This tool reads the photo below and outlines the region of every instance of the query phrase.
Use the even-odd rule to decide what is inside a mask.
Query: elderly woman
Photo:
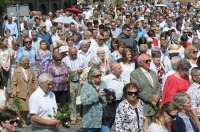
[[[167,79],[165,83],[164,88],[162,99],[161,105],[162,104],[163,104],[170,101],[173,101],[174,97],[174,95],[178,92],[186,92],[188,89],[190,85],[189,78],[189,74],[188,76],[189,70],[191,67],[191,66],[188,60],[184,59],[182,60],[180,60],[177,65],[177,69],[174,74],[170,75]]]
[[[196,67],[197,67],[197,63],[196,65],[197,61],[197,59],[198,49],[192,45],[190,45],[190,46],[186,48],[185,53],[186,58],[188,59],[191,65],[191,68]]]
[[[11,83],[11,88],[13,97],[16,97],[20,98],[20,102],[23,106],[24,107],[22,111],[19,112],[22,123],[22,127],[26,127],[25,121],[29,112],[29,108],[28,104],[29,98],[33,92],[34,92],[37,87],[38,89],[38,84],[36,75],[32,67],[29,66],[29,61],[30,61],[28,57],[24,56],[22,56],[20,60],[20,65],[15,71],[13,75],[13,77]]]
[[[0,130],[2,132],[15,132],[17,128],[18,124],[18,116],[16,112],[10,109],[7,109],[0,112],[0,126],[4,127],[2,128],[4,129]]]
[[[102,107],[106,105],[106,101],[105,92],[103,91],[106,87],[106,84],[102,81],[101,80],[101,72],[100,70],[96,68],[91,68],[88,74],[88,82],[86,83],[82,86],[80,94],[81,100],[83,107],[83,114],[82,127],[85,128],[85,132],[99,132],[101,131],[102,123],[102,118],[103,112]]]
[[[198,129],[195,124],[192,118],[190,113],[189,113],[191,110],[191,100],[189,95],[185,93],[177,93],[174,98],[174,102],[178,105],[179,109],[179,112],[177,116],[176,117],[176,121],[175,119],[172,123],[172,132],[198,132]]]
[[[48,50],[47,49],[47,42],[45,40],[41,40],[40,43],[40,48],[37,52],[38,57],[39,55],[40,70],[40,74],[46,72],[47,72],[48,67],[50,62],[51,62],[52,58],[52,55],[50,51]]]
[[[67,101],[67,91],[68,85],[67,83],[68,69],[64,63],[62,61],[61,63],[62,57],[62,55],[60,53],[56,52],[53,55],[53,62],[49,65],[48,69],[48,73],[50,73],[53,77],[53,83],[52,90],[54,93],[56,97],[56,102],[60,102],[61,107],[64,106],[64,105]]]
[[[105,50],[104,49],[100,47],[100,48],[97,49],[97,55],[102,61],[101,65],[102,71],[103,71],[107,74],[109,71],[109,64],[107,60],[105,58]]]
[[[115,120],[116,132],[129,131],[134,132],[138,132],[142,131],[143,119],[144,119],[143,112],[143,102],[138,99],[137,100],[138,96],[139,89],[135,83],[128,83],[130,84],[126,84],[123,89],[123,92],[125,100],[122,101],[118,106],[116,112]]]
[[[88,79],[88,73],[91,68],[97,68],[101,70],[101,65],[102,61],[99,57],[95,56],[97,57],[93,57],[90,62],[90,67],[85,68],[80,76],[80,81],[82,85],[86,83],[87,81],[88,83],[87,77]],[[102,70],[102,77],[106,75]]]
[[[168,102],[164,104],[156,113],[153,117],[152,122],[149,127],[148,126],[147,132],[170,132],[170,127],[169,129],[168,124],[172,122],[176,117],[178,113],[179,108],[178,107],[174,102]]]

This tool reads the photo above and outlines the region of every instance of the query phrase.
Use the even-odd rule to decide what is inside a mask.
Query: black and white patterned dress
[[[144,120],[143,109],[143,102],[140,100],[138,100],[137,108],[134,108],[125,98],[119,105],[116,111],[115,123],[116,127],[116,132],[142,132],[143,118]]]

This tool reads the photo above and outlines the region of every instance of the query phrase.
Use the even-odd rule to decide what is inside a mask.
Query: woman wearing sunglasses
[[[107,94],[103,91],[106,87],[106,86],[105,82],[101,81],[101,72],[99,69],[95,68],[91,68],[88,74],[88,82],[83,85],[80,92],[81,102],[83,106],[83,111],[82,128],[86,129],[85,130],[85,132],[100,132],[102,127],[102,119],[103,111],[102,107],[106,105],[106,99],[105,94]]]
[[[198,132],[198,129],[193,120],[190,113],[191,111],[191,100],[189,95],[185,93],[177,93],[174,98],[174,102],[178,105],[179,109],[179,112],[176,118],[177,119],[172,122],[172,132]]]
[[[0,132],[15,132],[17,128],[18,124],[18,120],[19,121],[17,116],[18,116],[16,112],[10,109],[6,109],[8,110],[4,110],[0,112],[0,126],[4,127],[2,128],[4,129],[0,130]]]
[[[139,89],[135,83],[129,83],[124,86],[123,91],[125,100],[122,101],[119,105],[116,111],[116,115],[115,119],[116,129],[117,132],[127,131],[134,132],[140,132],[142,131],[143,119],[144,118],[143,113],[143,102],[138,99],[137,100]]]
[[[162,100],[161,104],[163,104],[167,102],[173,101],[174,97],[175,94],[179,92],[186,92],[188,89],[190,85],[189,78],[189,70],[191,67],[191,66],[188,60],[184,59],[182,60],[180,60],[177,65],[177,69],[176,69],[175,73],[167,77],[164,87],[163,91]]]
[[[197,67],[197,59],[198,49],[192,45],[191,45],[185,49],[185,53],[186,57],[189,61],[191,65],[191,70],[193,67]]]
[[[152,120],[152,122],[150,126],[148,127],[147,132],[168,132],[170,131],[170,127],[169,129],[168,124],[172,122],[176,117],[178,113],[179,108],[178,107],[174,102],[168,102],[166,103],[157,111]]]

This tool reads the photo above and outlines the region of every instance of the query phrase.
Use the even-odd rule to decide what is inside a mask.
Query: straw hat
[[[169,52],[170,54],[173,53],[179,53],[179,46],[176,44],[171,44],[171,45],[168,50],[168,54]]]
[[[61,46],[59,49],[59,53],[66,52],[68,52],[69,48],[68,46]]]

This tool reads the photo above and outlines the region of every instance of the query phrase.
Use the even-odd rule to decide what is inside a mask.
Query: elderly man
[[[36,51],[34,47],[32,45],[31,47],[32,41],[30,37],[26,37],[25,39],[24,37],[23,44],[24,42],[24,47],[21,47],[18,51],[16,57],[16,67],[19,67],[19,62],[22,56],[24,56],[24,55],[29,57],[30,60],[29,65],[30,66],[32,67],[35,72],[36,75],[39,75],[40,74],[40,70],[39,57],[36,53]]]
[[[40,42],[42,39],[38,37],[38,32],[36,30],[32,30],[31,32],[32,44],[32,45],[36,50],[37,52],[40,48]]]
[[[192,117],[199,130],[200,130],[200,121],[199,123],[200,115],[200,88],[199,90],[200,86],[200,68],[198,67],[196,67],[191,70],[191,75],[193,82],[190,86],[188,90],[187,89],[187,93],[190,95],[191,99],[192,107],[191,114],[192,112]]]
[[[110,64],[111,74],[108,75],[103,78],[103,82],[104,80],[106,84],[108,89],[113,90],[115,92],[116,96],[116,100],[108,104],[113,109],[113,113],[115,113],[118,106],[122,99],[123,93],[123,88],[125,84],[123,80],[122,79],[121,75],[122,71],[122,68],[120,64],[116,62],[113,62]],[[111,126],[114,120],[114,118],[109,122],[105,123],[104,121],[103,126],[103,131],[108,131]]]
[[[40,26],[40,31],[38,33],[38,37],[39,37],[44,40],[46,40],[47,44],[47,49],[50,50],[50,45],[54,43],[53,42],[51,36],[46,30],[46,24],[45,23],[41,23]]]
[[[126,24],[125,23],[122,27],[122,33],[119,35],[117,39],[120,41],[122,41],[126,43],[126,46],[132,49],[134,53],[134,55],[137,55],[138,54],[138,50],[136,42],[132,36],[130,34],[130,26]]]
[[[76,123],[77,116],[76,103],[76,98],[78,95],[80,91],[80,75],[85,67],[85,63],[83,59],[81,57],[77,56],[77,48],[75,47],[70,47],[69,50],[69,56],[65,56],[67,57],[63,58],[62,63],[63,61],[68,68],[69,69],[69,73],[68,71],[70,77],[69,81],[70,85],[70,97],[69,102],[70,100],[71,113],[71,117],[70,117],[72,121],[71,120],[71,125],[75,125]]]
[[[29,100],[30,118],[32,122],[31,131],[34,132],[42,132],[40,131],[47,132],[58,132],[57,126],[60,124],[60,121],[56,119],[54,119],[54,117],[57,113],[57,109],[58,107],[56,103],[56,99],[54,94],[51,90],[53,83],[53,78],[50,74],[46,73],[44,73],[40,75],[38,80],[39,82],[39,86],[40,86],[31,96]]]
[[[31,37],[31,33],[34,29],[35,30],[37,29],[33,26],[34,22],[31,20],[30,19],[27,23],[27,27],[25,28],[28,32],[30,38]]]
[[[130,81],[137,84],[140,90],[138,97],[140,99],[144,102],[144,106],[143,108],[144,112],[144,116],[148,117],[148,124],[152,123],[151,122],[152,117],[155,113],[158,108],[160,97],[161,99],[161,86],[159,82],[155,72],[150,69],[150,64],[151,60],[149,55],[145,54],[143,54],[138,57],[138,63],[140,67],[133,71],[130,75]]]
[[[92,58],[95,56],[94,52],[90,51],[89,49],[90,45],[90,41],[88,40],[82,40],[81,44],[81,48],[78,52],[78,56],[79,56],[85,60],[86,67],[88,67]]]

